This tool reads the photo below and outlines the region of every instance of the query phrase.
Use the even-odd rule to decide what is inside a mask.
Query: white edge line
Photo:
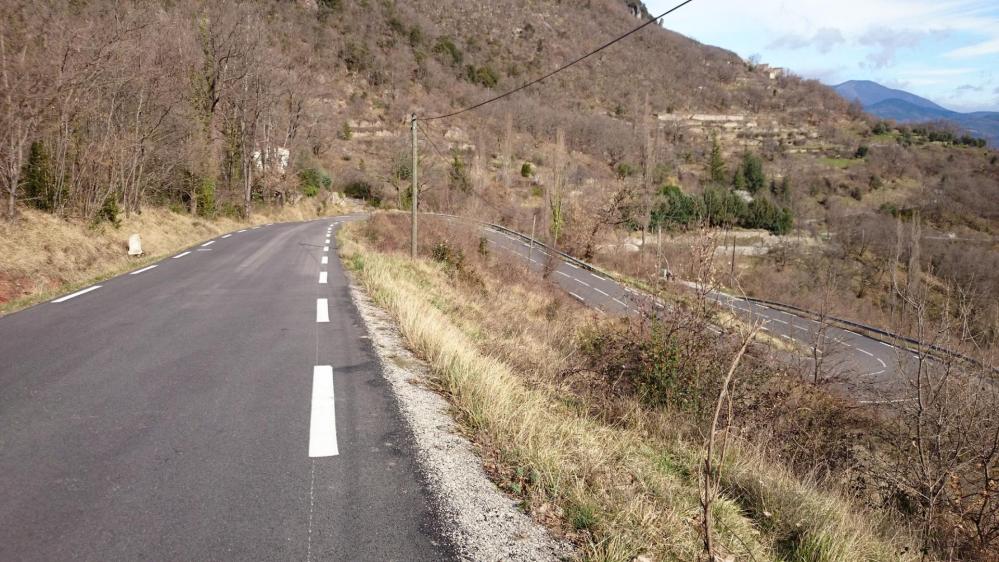
[[[100,288],[102,285],[95,285],[76,292],[59,298],[51,301],[53,303],[60,303],[84,294],[95,290]]]
[[[233,235],[230,233],[231,234],[226,234],[221,237],[223,239],[229,238],[229,237]]]
[[[858,351],[872,357],[874,357],[874,354],[870,352],[863,349],[857,348]]]
[[[174,256],[173,257],[172,259],[177,259],[185,256],[190,254],[192,252],[188,251],[186,251],[182,253]]]
[[[572,292],[569,292],[569,296],[570,295],[575,298],[581,302],[585,303],[585,300],[580,296]]]
[[[246,232],[246,229],[241,230],[237,231],[237,233],[241,233]]]
[[[201,247],[206,247],[211,245],[215,243],[214,239],[201,245]]]
[[[154,264],[138,270],[131,272],[130,275],[135,275],[148,271],[157,267],[159,265],[155,264]]]

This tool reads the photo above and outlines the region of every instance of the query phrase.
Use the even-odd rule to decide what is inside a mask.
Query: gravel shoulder
[[[429,485],[443,529],[462,557],[468,560],[560,560],[571,556],[572,549],[567,544],[557,541],[541,526],[517,508],[516,502],[502,493],[488,478],[472,444],[459,433],[446,400],[426,387],[429,377],[426,366],[404,346],[400,333],[389,315],[375,305],[357,284],[352,283],[351,291],[355,304],[366,324],[374,347],[380,358],[384,374],[391,386],[403,415],[412,430],[418,463]]]

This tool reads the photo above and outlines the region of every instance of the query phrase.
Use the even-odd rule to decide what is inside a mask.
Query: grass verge
[[[340,249],[344,261],[373,299],[397,320],[401,332],[412,350],[428,363],[440,391],[451,401],[460,424],[480,447],[497,484],[520,499],[526,511],[578,545],[581,560],[632,560],[641,556],[667,560],[695,560],[701,558],[699,467],[703,459],[702,444],[675,426],[676,419],[634,401],[613,419],[601,414],[602,395],[586,391],[595,387],[564,376],[578,333],[589,324],[606,321],[531,283],[512,283],[486,270],[463,274],[453,263],[406,259],[401,253],[375,251],[362,225],[351,225],[340,231]],[[722,499],[715,504],[713,534],[722,556],[742,560],[813,560],[817,561],[894,560],[908,558],[896,545],[905,543],[882,518],[858,508],[847,497],[797,478],[752,447],[737,443],[729,447],[722,473]]]

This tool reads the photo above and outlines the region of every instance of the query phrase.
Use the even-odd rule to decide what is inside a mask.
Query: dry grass
[[[703,556],[699,525],[699,463],[702,458],[701,443],[691,440],[673,417],[635,404],[612,422],[592,412],[599,410],[600,395],[560,374],[572,363],[576,334],[587,324],[604,321],[532,281],[507,266],[506,273],[475,271],[472,280],[462,278],[449,266],[429,261],[412,262],[399,253],[374,251],[364,239],[372,236],[362,224],[342,230],[340,247],[345,261],[377,303],[395,317],[409,346],[429,363],[440,389],[451,401],[464,428],[480,446],[500,485],[520,498],[533,516],[576,542],[580,559],[629,560],[641,555],[668,560],[694,560]],[[855,507],[847,498],[798,479],[749,447],[730,447],[722,476],[722,499],[715,506],[715,539],[724,553],[740,560],[906,560],[895,545],[902,543],[880,519]]]
[[[13,312],[59,293],[133,269],[203,240],[252,224],[306,220],[317,217],[318,209],[311,202],[253,214],[250,220],[245,222],[224,218],[209,220],[156,207],[149,207],[141,214],[122,219],[118,229],[107,223],[93,225],[83,222],[63,219],[47,213],[25,209],[15,222],[0,221],[0,314]],[[145,255],[141,258],[127,257],[127,239],[133,233],[140,234]],[[330,206],[325,212],[331,214],[347,212],[346,206]]]

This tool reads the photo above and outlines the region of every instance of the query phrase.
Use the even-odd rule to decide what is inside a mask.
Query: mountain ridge
[[[903,90],[889,88],[870,80],[851,80],[831,87],[848,102],[858,101],[866,111],[882,119],[889,119],[902,123],[918,123],[940,121],[948,122],[973,135],[985,138],[991,146],[999,146],[999,112],[983,111],[964,113],[951,110],[922,97]]]

